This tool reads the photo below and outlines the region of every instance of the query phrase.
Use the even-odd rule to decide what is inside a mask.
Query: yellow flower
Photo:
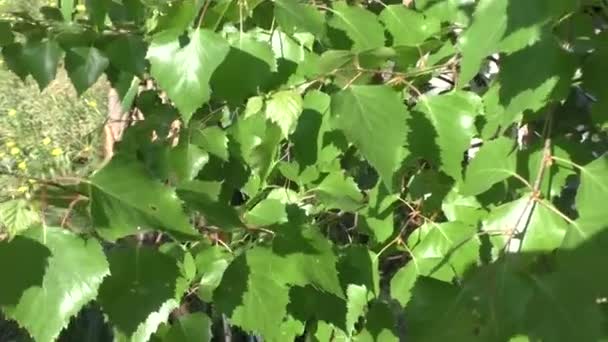
[[[13,141],[10,140],[6,142],[5,145],[8,148],[14,147],[17,144]]]
[[[61,148],[55,148],[51,151],[51,155],[56,156],[60,156],[63,152]]]
[[[17,112],[15,109],[10,109],[8,112],[8,116],[11,117],[12,117],[16,116]]]
[[[28,169],[27,168],[27,163],[24,161],[21,162],[17,165],[19,169],[24,170]]]
[[[85,5],[81,4],[79,4],[76,6],[76,10],[79,12],[84,12],[86,9]]]
[[[30,189],[26,186],[20,186],[17,190],[18,192],[23,193],[27,192]]]
[[[97,108],[97,102],[94,100],[89,100],[91,101],[85,100],[88,106],[90,106],[92,108]]]
[[[10,154],[12,155],[16,155],[20,153],[20,149],[16,147],[14,147],[10,149]]]
[[[42,144],[45,145],[49,145],[51,143],[51,139],[49,137],[45,137],[42,141]]]

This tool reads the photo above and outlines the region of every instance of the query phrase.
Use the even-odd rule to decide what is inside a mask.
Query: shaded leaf
[[[295,91],[281,91],[272,95],[266,102],[265,114],[268,119],[275,123],[280,127],[284,137],[289,136],[295,125],[303,109],[303,101],[301,96]]]
[[[39,86],[40,90],[43,90],[55,78],[59,61],[62,55],[62,51],[57,42],[50,40],[46,40],[38,42],[30,42],[25,45],[21,51],[21,62],[27,72],[33,76]]]
[[[384,29],[378,20],[377,16],[373,13],[359,6],[351,6],[343,1],[337,1],[332,4],[332,16],[329,22],[331,26],[344,31],[353,42],[352,51],[359,52],[376,48],[383,47],[385,42]]]
[[[256,39],[251,35],[238,35],[240,36],[229,37],[230,49],[224,60],[219,65],[210,80],[214,95],[219,98],[227,100],[230,104],[239,104],[249,96],[257,94],[270,78],[273,71],[276,71],[276,63],[272,48],[266,41],[261,41]]]
[[[576,195],[576,208],[581,218],[589,218],[593,217],[602,218],[608,221],[608,214],[602,208],[608,201],[608,158],[604,155],[581,168],[581,182]]]
[[[461,278],[468,268],[475,265],[479,257],[479,250],[480,243],[474,226],[468,226],[460,222],[447,222],[439,224],[428,223],[420,228],[409,237],[407,243],[412,253],[412,261],[399,270],[391,280],[391,296],[405,307],[413,296],[412,290],[417,280],[422,276],[430,277],[448,282],[455,278]]]
[[[199,312],[195,312],[181,317],[175,322],[170,327],[163,339],[164,342],[207,342],[211,341],[211,327],[212,321],[206,314]]]
[[[108,253],[111,276],[107,277],[100,288],[98,300],[109,319],[118,331],[133,341],[146,341],[162,322],[166,321],[170,312],[178,307],[180,298],[185,288],[178,288],[180,272],[174,259],[149,247],[137,248],[127,247],[114,249]]]
[[[222,183],[220,182],[194,180],[180,185],[177,189],[177,193],[180,198],[185,201],[187,206],[201,213],[208,224],[212,225],[224,230],[230,230],[243,227],[243,224],[240,219],[239,214],[236,209],[229,204],[225,199],[220,197],[221,193]]]
[[[291,0],[276,0],[274,14],[279,25],[285,33],[290,34],[303,31],[309,32],[315,35],[318,39],[322,39],[325,35],[326,29],[324,15],[311,5]]]
[[[420,45],[428,38],[439,31],[440,27],[440,22],[435,18],[428,18],[423,14],[413,11],[402,5],[389,5],[380,13],[380,20],[384,22],[388,30],[393,37],[393,45],[414,46]]]
[[[182,209],[181,204],[174,191],[148,175],[142,164],[126,157],[118,156],[91,177],[91,211],[97,231],[103,238],[113,241],[119,238],[150,229],[157,229],[168,233],[176,238],[187,239],[194,239],[199,235],[189,222],[188,218]]]
[[[493,209],[483,221],[482,229],[492,234],[491,239],[498,249],[507,248],[511,251],[512,246],[504,246],[507,242],[515,244],[519,244],[518,250],[523,252],[538,251],[551,251],[561,245],[566,233],[570,229],[575,229],[575,227],[571,227],[557,214],[553,211],[547,208],[548,204],[536,203],[530,200],[530,195],[527,195],[515,201],[506,203]],[[520,237],[515,236],[515,239],[522,239],[521,243],[508,238],[511,232],[516,233],[521,233]]]
[[[10,23],[4,21],[0,21],[0,47],[13,43],[14,39],[14,35],[11,29],[11,27]]]
[[[354,144],[373,167],[377,170],[386,186],[391,190],[393,189],[393,175],[400,164],[403,154],[400,146],[404,146],[407,131],[406,120],[408,114],[398,94],[385,86],[352,86],[346,90],[341,91],[332,96],[331,110],[334,117],[334,125],[343,131],[348,140]]]
[[[219,127],[215,126],[210,126],[203,129],[192,132],[192,136],[191,137],[192,143],[199,146],[209,153],[214,155],[225,161],[228,161],[228,138],[226,132]]]
[[[482,106],[481,99],[476,95],[470,92],[455,91],[442,95],[421,98],[414,110],[424,113],[426,119],[430,121],[436,132],[435,142],[439,148],[440,169],[458,182],[462,177],[462,163],[465,152],[470,145],[472,139],[476,134],[475,119],[481,112]],[[433,158],[433,151],[417,151],[428,158]],[[412,119],[410,125],[414,128],[416,120]]]
[[[352,212],[357,210],[362,206],[363,196],[354,180],[340,172],[334,172],[327,175],[316,188],[316,192],[324,206],[328,209],[338,209]]]
[[[40,220],[38,213],[31,209],[27,201],[20,199],[15,199],[0,203],[0,227],[8,233],[9,238],[13,238],[14,236],[38,223]]]
[[[522,117],[524,111],[537,111],[543,108],[551,101],[560,101],[567,95],[571,84],[571,79],[576,68],[576,57],[565,51],[558,44],[548,37],[535,44],[501,58],[501,70],[497,80],[483,97],[486,104],[487,122],[484,128],[483,136],[487,137],[495,134],[499,128],[504,132],[511,124]],[[542,60],[546,62],[541,64],[530,63],[531,60]],[[529,75],[525,79],[517,76],[522,74]]]
[[[17,321],[21,326],[25,328],[36,341],[48,342],[55,341],[61,332],[68,324],[71,318],[79,312],[87,303],[95,298],[99,287],[103,280],[109,273],[109,268],[100,244],[94,240],[85,240],[64,229],[47,227],[31,229],[25,234],[28,238],[38,242],[47,248],[50,252],[42,282],[25,290],[17,303],[3,308],[6,316]],[[38,261],[41,253],[31,249],[33,259]],[[26,271],[34,272],[36,268]]]
[[[285,204],[276,199],[265,199],[260,202],[244,215],[244,218],[247,223],[256,226],[268,226],[287,222],[288,220]]]
[[[516,173],[516,154],[513,141],[504,137],[499,138],[485,143],[480,149],[467,167],[464,182],[460,191],[462,195],[468,196],[473,195],[477,195],[490,189],[493,185],[510,177]]]
[[[102,52],[94,47],[76,47],[67,51],[65,61],[68,74],[73,84],[79,95],[88,89],[92,85],[93,85],[109,65],[109,60]]]
[[[565,14],[564,2],[559,1],[543,0],[536,1],[532,4],[525,0],[483,0],[477,4],[471,25],[460,38],[458,43],[463,56],[459,81],[462,85],[468,83],[479,70],[482,60],[493,53],[502,52],[513,52],[539,41],[552,17],[558,17],[563,11]]]

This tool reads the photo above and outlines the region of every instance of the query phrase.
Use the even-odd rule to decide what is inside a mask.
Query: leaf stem
[[[551,156],[551,159],[562,163],[567,164],[576,168],[580,171],[584,171],[584,167],[567,159],[558,157],[556,156]]]

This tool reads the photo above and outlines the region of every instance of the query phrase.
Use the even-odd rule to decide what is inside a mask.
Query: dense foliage
[[[16,12],[0,22],[0,45],[4,63],[20,78],[32,77],[43,90],[63,65],[77,92],[82,95],[104,73],[122,98],[123,109],[139,113],[126,130],[112,160],[85,180],[38,180],[37,191],[30,201],[16,200],[1,204],[0,217],[8,235],[0,244],[0,307],[5,317],[16,322],[37,341],[52,341],[69,331],[86,329],[77,313],[97,307],[115,340],[198,341],[251,334],[269,341],[290,341],[301,335],[311,341],[351,340],[362,341],[593,341],[608,337],[608,274],[602,271],[608,260],[608,161],[606,157],[608,117],[608,4],[601,0],[425,0],[403,1],[187,0],[63,0],[56,6],[43,7],[39,18]],[[66,219],[56,227],[36,218],[36,207],[66,208]],[[91,227],[70,222],[69,213],[80,210],[90,216]],[[470,144],[482,141],[477,152]]]

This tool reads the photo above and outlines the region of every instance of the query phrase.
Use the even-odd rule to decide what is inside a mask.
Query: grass
[[[99,152],[99,142],[102,126],[105,119],[107,84],[102,80],[79,98],[64,71],[60,71],[56,80],[41,92],[33,80],[29,79],[24,82],[0,65],[0,173],[11,174],[0,178],[0,186],[3,190],[0,198],[13,197],[27,193],[31,184],[27,178],[52,178],[60,176],[82,176],[90,172],[98,158]]]
[[[102,79],[79,98],[64,70],[60,66],[57,78],[42,92],[30,76],[24,82],[7,69],[0,58],[0,202],[13,198],[27,196],[35,185],[31,182],[32,178],[52,178],[60,176],[82,176],[88,174],[93,169],[98,158],[102,126],[105,119],[108,86],[106,81]],[[40,6],[55,4],[56,0],[0,0],[0,18],[3,14],[15,11],[26,12],[33,16],[38,16]]]

